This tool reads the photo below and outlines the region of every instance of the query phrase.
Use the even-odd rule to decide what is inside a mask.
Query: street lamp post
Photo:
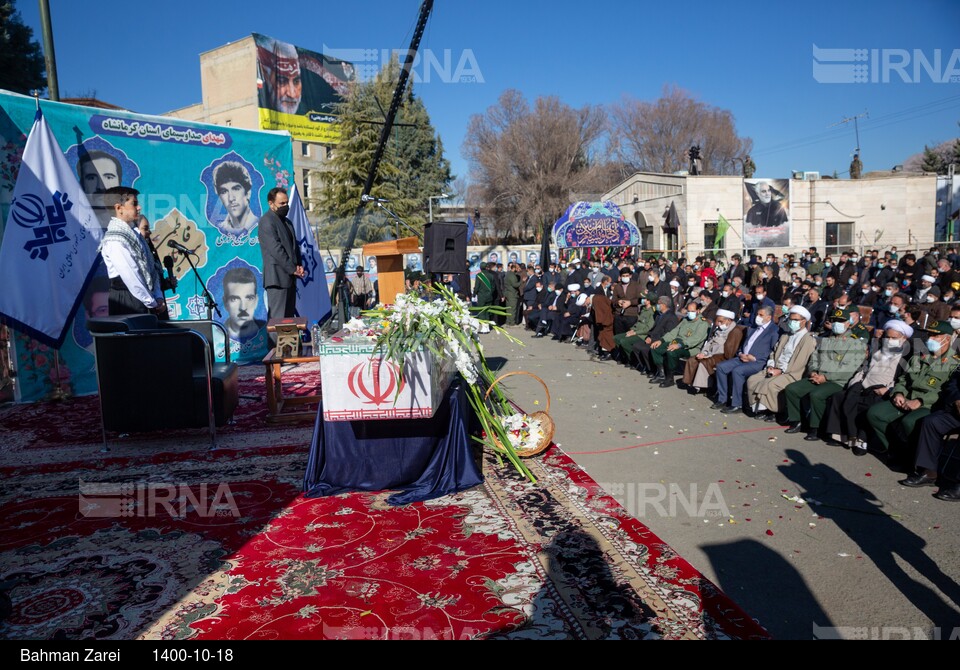
[[[445,199],[450,197],[450,195],[446,193],[441,193],[440,195],[428,197],[429,217],[429,222],[431,223],[433,222],[432,201],[435,199]]]

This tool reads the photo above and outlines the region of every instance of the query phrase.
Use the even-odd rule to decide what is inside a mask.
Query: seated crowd
[[[948,501],[960,501],[960,486],[951,437],[960,433],[960,344],[960,257],[954,247],[924,255],[852,251],[822,257],[812,247],[799,255],[752,257],[747,264],[736,254],[725,269],[714,259],[698,258],[692,263],[664,259],[581,262],[576,258],[546,268],[511,265],[506,274],[517,295],[501,300],[513,306],[508,323],[523,323],[539,338],[546,337],[596,349],[599,360],[613,359],[638,369],[660,388],[679,386],[691,394],[707,394],[714,409],[728,415],[741,412],[759,420],[787,425],[786,433],[804,433],[807,441],[823,440],[863,456],[872,450],[909,469],[910,475],[899,483],[909,487],[940,486],[934,497]],[[489,281],[497,281],[496,267],[489,269]]]

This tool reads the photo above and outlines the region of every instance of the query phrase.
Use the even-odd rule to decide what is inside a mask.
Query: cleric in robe
[[[758,181],[755,186],[757,197],[757,201],[748,211],[745,217],[745,225],[750,226],[767,228],[783,226],[789,222],[789,214],[778,198],[774,198],[774,191],[770,183],[765,181]]]

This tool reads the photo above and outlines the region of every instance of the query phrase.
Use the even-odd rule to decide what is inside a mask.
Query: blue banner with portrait
[[[164,293],[172,319],[207,319],[207,308],[186,256],[167,245],[171,241],[188,249],[199,272],[219,306],[221,314],[212,316],[227,328],[232,359],[242,362],[260,361],[267,352],[267,307],[263,285],[263,263],[258,240],[258,220],[268,208],[267,195],[272,187],[289,187],[293,167],[291,138],[285,133],[247,130],[42,101],[44,116],[101,225],[105,228],[112,214],[103,203],[103,192],[116,185],[137,188],[142,212],[148,221],[150,242],[178,285]],[[60,351],[59,382],[63,389],[79,396],[97,391],[92,338],[86,328],[87,318],[106,315],[109,284],[102,261],[87,289]],[[6,221],[25,143],[37,112],[35,99],[0,91],[0,222]],[[12,356],[17,370],[18,400],[29,401],[47,398],[56,387],[57,373],[52,350],[18,331]]]

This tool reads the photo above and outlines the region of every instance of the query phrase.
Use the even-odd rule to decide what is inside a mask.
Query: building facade
[[[860,180],[810,179],[814,175],[799,173],[789,180],[778,180],[788,193],[789,232],[786,242],[773,246],[752,246],[744,238],[744,220],[750,208],[750,200],[741,177],[723,176],[698,176],[636,173],[603,195],[603,199],[612,201],[620,207],[625,217],[640,227],[644,250],[674,252],[689,257],[711,252],[728,257],[734,253],[755,252],[780,254],[814,246],[823,253],[843,249],[888,248],[895,245],[899,250],[925,250],[935,243],[938,193],[936,175],[897,173],[870,173]],[[679,227],[675,234],[667,225],[671,204],[677,211]],[[716,243],[717,229],[722,216],[731,225],[720,243]]]

